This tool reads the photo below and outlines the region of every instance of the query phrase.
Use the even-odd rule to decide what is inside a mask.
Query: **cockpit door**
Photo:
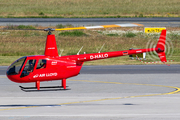
[[[22,72],[20,78],[25,77],[31,75],[33,74],[31,73],[33,73],[36,61],[36,59],[30,59],[28,60],[27,60]]]
[[[39,59],[38,61],[37,59],[37,64],[34,69],[33,75],[33,79],[36,80],[46,80],[47,65],[47,60],[45,59]]]

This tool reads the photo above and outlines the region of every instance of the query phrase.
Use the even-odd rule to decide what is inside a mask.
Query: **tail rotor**
[[[158,41],[157,45],[155,49],[157,53],[159,58],[160,58],[161,62],[164,62],[162,63],[167,62],[165,53],[165,49],[166,37],[166,30],[162,30],[161,34]]]

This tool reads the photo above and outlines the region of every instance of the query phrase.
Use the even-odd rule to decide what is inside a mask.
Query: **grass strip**
[[[22,2],[22,0],[1,0],[0,9],[1,17],[10,18],[16,17],[23,18],[30,18],[28,17],[35,18],[50,18],[54,17],[65,18],[69,17],[73,18],[78,17],[78,18],[95,17],[119,17],[117,18],[124,17],[176,17],[180,17],[180,13],[179,8],[180,8],[180,4],[179,0],[170,0],[172,1],[166,0],[113,0],[96,0],[98,1],[90,0],[53,0],[47,1],[49,0],[43,1],[32,0],[28,1],[28,0]]]

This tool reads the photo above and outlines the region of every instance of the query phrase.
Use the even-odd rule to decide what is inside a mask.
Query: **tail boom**
[[[156,48],[139,49],[131,50],[118,51],[108,52],[98,53],[84,54],[76,55],[66,56],[62,56],[62,57],[81,62],[91,61],[96,60],[109,58],[123,56],[129,55],[142,53],[147,52],[156,51],[160,59],[163,63],[166,62],[167,62],[165,52],[165,46],[166,34],[166,30],[162,30],[162,33],[161,34],[158,42]]]

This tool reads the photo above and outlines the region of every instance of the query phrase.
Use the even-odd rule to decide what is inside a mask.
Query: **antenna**
[[[79,53],[82,49],[83,47],[83,45],[79,51],[78,51],[77,55],[79,55]]]
[[[106,44],[104,43],[98,53],[100,53],[100,52],[104,46]]]
[[[62,53],[64,50],[64,49],[59,50],[61,51],[60,55],[58,56],[61,57]]]

